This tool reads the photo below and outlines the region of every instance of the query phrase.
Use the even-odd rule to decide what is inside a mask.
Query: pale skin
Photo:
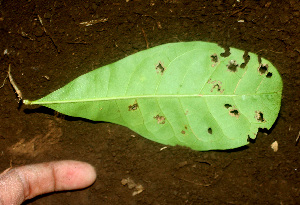
[[[6,170],[0,174],[0,205],[18,205],[28,199],[34,198],[35,196],[56,191],[73,190],[85,188],[93,184],[96,178],[96,171],[90,164],[83,162],[68,160],[29,165],[28,165]]]

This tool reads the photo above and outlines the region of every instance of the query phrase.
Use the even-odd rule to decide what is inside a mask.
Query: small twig
[[[149,48],[149,44],[147,38],[147,36],[143,28],[142,27],[142,31],[145,39],[147,50]]]
[[[208,187],[212,185],[212,183],[205,184],[201,183],[199,183],[192,181],[179,177],[177,177],[177,178],[186,182],[194,184],[198,186],[201,186]]]
[[[60,53],[60,51],[55,43],[55,42],[49,33],[46,29],[43,23],[42,18],[38,15],[37,14],[40,23],[42,26],[42,28],[47,36],[48,36],[56,49],[57,52]]]
[[[258,53],[264,51],[269,51],[279,54],[283,53],[284,52],[275,51],[266,49],[262,49],[256,52]]]
[[[236,14],[237,13],[238,13],[246,9],[248,7],[246,6],[242,7],[241,9],[237,10],[236,10],[230,14],[232,15],[228,16],[230,17]]]
[[[92,20],[84,22],[79,23],[82,25],[88,26],[91,26],[95,24],[108,21],[108,18],[102,18],[100,19]]]
[[[4,80],[2,86],[1,85],[0,89],[4,87],[6,80],[8,77],[8,73]]]
[[[89,43],[85,42],[66,42],[69,44],[82,44],[87,45]]]
[[[11,74],[11,66],[9,63],[8,75],[10,82],[12,86],[15,91],[15,92],[17,95],[19,102],[21,102],[23,97],[22,98],[22,94],[20,90],[17,86]]]
[[[295,143],[296,147],[298,143],[300,138],[300,130],[296,139],[296,145]]]

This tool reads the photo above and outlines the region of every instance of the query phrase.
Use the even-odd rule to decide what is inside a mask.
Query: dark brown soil
[[[280,1],[262,0],[195,1],[181,0],[95,0],[83,1],[75,0],[57,1],[17,0],[0,0],[0,85],[7,75],[8,65],[12,64],[12,73],[26,99],[34,100],[46,95],[81,75],[99,67],[116,61],[136,52],[155,46],[170,42],[193,41],[197,40],[215,42],[223,46],[230,46],[256,53],[271,61],[281,73],[284,85],[282,105],[279,117],[272,130],[265,133],[260,132],[256,141],[247,147],[231,151],[219,151],[199,152],[181,147],[171,147],[161,150],[163,146],[139,136],[127,128],[109,123],[98,123],[56,115],[53,111],[43,108],[22,106],[19,110],[16,96],[7,80],[0,90],[0,120],[0,172],[7,167],[55,160],[68,159],[86,161],[95,166],[98,174],[95,184],[84,190],[51,194],[37,198],[25,203],[34,204],[271,204],[300,204],[300,165],[299,161],[300,145],[295,144],[300,128],[299,124],[300,44],[300,4],[298,0],[284,0]],[[136,196],[131,196],[134,190],[122,185],[121,180],[129,178],[144,187],[144,191]],[[99,19],[104,20],[88,27],[79,23]],[[269,146],[276,140],[280,143],[278,152],[274,152]],[[43,27],[38,17],[42,19]]]

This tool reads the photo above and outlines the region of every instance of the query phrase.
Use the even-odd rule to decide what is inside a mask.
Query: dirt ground
[[[75,0],[57,1],[17,0],[0,0],[0,86],[4,81],[10,63],[12,67],[12,73],[25,98],[32,100],[42,97],[63,86],[77,77],[94,69],[116,61],[141,50],[166,43],[184,41],[206,41],[215,42],[223,46],[229,46],[256,53],[272,62],[281,74],[284,86],[281,110],[278,119],[271,130],[259,133],[255,142],[246,147],[229,151],[218,151],[200,152],[181,147],[169,147],[161,150],[164,146],[141,137],[129,129],[115,124],[95,122],[60,115],[46,108],[25,106],[19,108],[16,96],[7,80],[0,90],[0,172],[8,167],[56,160],[69,159],[85,161],[96,167],[98,178],[92,186],[83,190],[50,194],[38,197],[24,203],[31,204],[150,204],[158,205],[169,204],[300,204],[300,165],[299,161],[300,145],[295,143],[300,129],[299,123],[300,45],[300,4],[298,0],[273,1],[269,0],[214,0],[191,1],[185,0]],[[128,178],[143,187],[143,192],[133,195],[137,188],[130,189],[121,183]],[[279,145],[278,152],[274,152],[269,146],[276,140]],[[95,20],[90,27],[80,23]]]

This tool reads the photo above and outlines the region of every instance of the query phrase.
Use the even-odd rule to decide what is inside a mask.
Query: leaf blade
[[[275,68],[269,61],[262,59],[262,65],[268,64],[267,72],[259,73],[259,65],[256,54],[250,53],[250,60],[244,69],[239,67],[243,62],[243,52],[237,49],[231,49],[230,57],[220,57],[223,49],[213,43],[197,42],[188,43],[176,43],[163,45],[132,55],[112,64],[103,67],[81,76],[64,87],[33,103],[43,105],[68,115],[99,121],[106,121],[126,126],[141,135],[151,140],[164,144],[186,146],[196,150],[230,149],[246,145],[248,136],[254,138],[259,127],[269,129],[276,119],[279,112],[282,88],[282,82],[279,74]],[[266,74],[272,73],[270,78]]]

